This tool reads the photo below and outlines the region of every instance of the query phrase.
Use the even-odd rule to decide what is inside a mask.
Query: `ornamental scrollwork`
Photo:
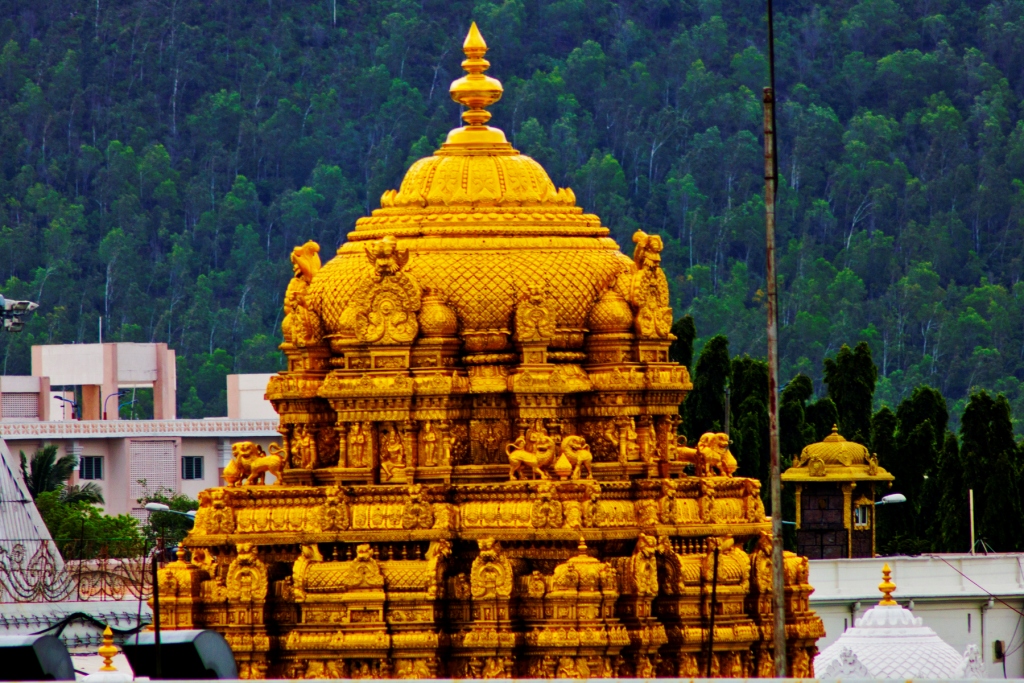
[[[479,552],[472,564],[470,575],[471,592],[473,599],[496,598],[509,598],[512,593],[514,580],[512,566],[509,560],[505,555],[498,541],[492,538],[484,538],[478,540]]]
[[[422,485],[415,484],[407,487],[407,491],[409,499],[402,511],[402,525],[404,529],[431,529],[434,524],[434,515],[432,505]]]
[[[225,583],[227,599],[237,602],[252,602],[265,600],[268,592],[268,577],[266,565],[259,559],[254,545],[250,543],[237,543],[236,548],[236,557],[229,566]]]
[[[417,312],[421,309],[421,289],[413,277],[402,270],[409,258],[408,249],[399,249],[395,236],[389,235],[366,246],[365,253],[374,270],[372,275],[365,276],[354,293],[350,303],[351,313],[345,317],[353,321],[353,330],[357,341],[364,344],[394,345],[411,343],[416,337],[418,332]]]
[[[556,332],[556,322],[554,302],[550,300],[546,286],[530,283],[526,293],[520,301],[515,310],[515,341],[522,343],[550,343]]]

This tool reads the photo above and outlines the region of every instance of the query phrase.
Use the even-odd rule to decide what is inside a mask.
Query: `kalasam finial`
[[[467,75],[453,82],[450,89],[452,99],[468,108],[461,116],[468,126],[482,126],[490,120],[491,114],[484,108],[497,102],[503,94],[502,84],[497,79],[484,75],[490,64],[484,57],[488,48],[475,22],[473,22],[462,47],[467,59],[461,63]]]
[[[883,598],[878,605],[886,606],[890,606],[899,604],[893,599],[891,595],[896,589],[896,585],[890,580],[891,572],[889,565],[885,563],[882,570],[883,580],[879,585],[879,589],[883,594]]]

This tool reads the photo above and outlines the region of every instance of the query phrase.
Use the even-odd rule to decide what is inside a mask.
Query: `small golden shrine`
[[[875,505],[878,494],[891,486],[894,476],[879,465],[877,455],[869,453],[864,445],[848,441],[839,433],[836,425],[823,441],[805,446],[797,460],[781,476],[783,483],[795,484],[797,543],[798,553],[811,559],[829,559],[874,557],[876,552],[875,521]]]
[[[466,76],[452,83],[451,96],[465,107],[464,122],[434,155],[412,164],[399,190],[389,190],[323,268],[314,242],[295,248],[295,276],[285,293],[284,345],[289,368],[271,379],[266,393],[280,416],[281,444],[266,453],[252,443],[235,444],[224,487],[204,491],[185,555],[159,574],[162,628],[211,628],[227,637],[244,678],[482,678],[772,676],[771,535],[757,480],[736,477],[726,435],[706,434],[694,449],[678,444],[678,406],[691,386],[687,369],[668,359],[672,313],[659,236],[635,233],[633,258],[623,255],[598,217],[581,211],[570,189],[555,188],[541,165],[513,149],[501,131],[486,125],[502,84],[484,74],[486,45],[474,23],[464,44]],[[789,554],[785,561],[788,654],[792,676],[809,677],[822,623],[808,607],[807,561]]]

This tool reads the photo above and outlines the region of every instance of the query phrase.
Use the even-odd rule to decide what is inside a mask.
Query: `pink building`
[[[19,450],[29,455],[44,444],[57,443],[61,454],[70,453],[79,457],[79,467],[70,483],[95,482],[103,492],[108,514],[129,513],[145,516],[136,500],[155,491],[177,492],[195,497],[201,490],[222,484],[221,474],[231,456],[231,443],[238,441],[254,441],[266,448],[278,435],[276,413],[263,394],[271,374],[227,376],[228,416],[202,419],[176,419],[175,353],[164,344],[107,343],[95,344],[40,346],[32,347],[32,376],[0,376],[0,434],[16,459]],[[118,390],[152,387],[154,396],[154,420],[121,420],[118,416]],[[80,387],[81,406],[72,406],[76,387]]]

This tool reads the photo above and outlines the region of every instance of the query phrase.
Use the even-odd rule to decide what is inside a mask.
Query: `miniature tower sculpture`
[[[632,259],[621,252],[598,217],[578,208],[572,189],[556,188],[540,164],[512,148],[486,108],[501,98],[501,83],[487,75],[486,44],[474,23],[464,44],[466,76],[452,83],[451,97],[464,106],[463,121],[436,153],[411,165],[399,189],[386,191],[373,215],[360,219],[332,259],[321,265],[318,246],[306,244],[292,252],[295,276],[286,293],[283,349],[289,367],[271,379],[266,393],[280,416],[281,443],[266,453],[255,444],[235,444],[225,486],[202,492],[194,529],[184,543],[193,554],[165,568],[159,585],[164,628],[212,628],[226,635],[244,678],[428,678],[697,676],[706,671],[732,677],[772,674],[770,531],[757,480],[736,477],[726,435],[707,434],[694,449],[678,444],[679,405],[692,386],[687,369],[669,360],[672,318],[660,236],[636,231]],[[807,607],[806,559],[786,557],[787,639],[793,676],[808,677],[822,623]],[[742,544],[755,538],[757,549],[748,555]]]

